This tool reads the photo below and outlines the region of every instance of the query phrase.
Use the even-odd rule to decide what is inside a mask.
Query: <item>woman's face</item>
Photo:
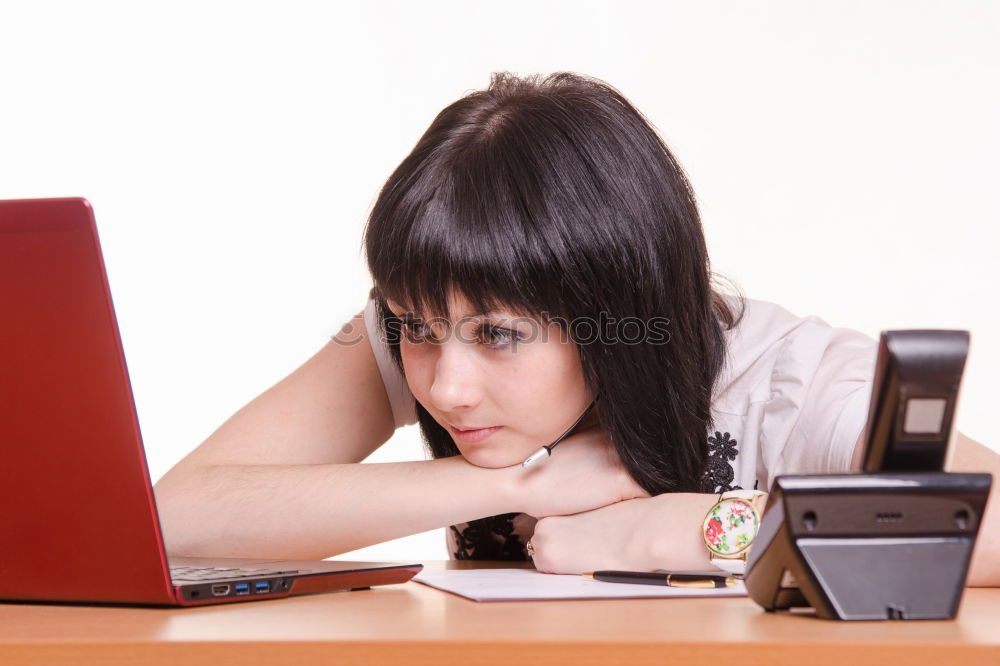
[[[400,349],[407,381],[415,398],[450,435],[465,459],[478,466],[495,468],[518,464],[541,446],[549,444],[577,420],[593,399],[585,384],[577,347],[558,326],[503,310],[476,314],[465,299],[454,293],[449,298],[450,319],[432,319],[389,299],[389,309],[403,320]]]

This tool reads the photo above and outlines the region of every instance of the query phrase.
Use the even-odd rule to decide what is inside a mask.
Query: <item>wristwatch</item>
[[[747,558],[760,524],[760,514],[766,493],[756,490],[734,490],[721,493],[718,501],[709,511],[704,520],[702,527],[703,537],[713,565],[738,577],[745,573]]]

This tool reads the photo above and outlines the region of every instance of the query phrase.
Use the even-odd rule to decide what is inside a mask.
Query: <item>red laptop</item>
[[[356,589],[407,581],[422,568],[420,564],[396,565],[369,562],[260,560],[166,557],[120,338],[91,207],[83,198],[0,201],[0,509],[0,600],[88,602],[187,606],[277,598],[293,594]]]

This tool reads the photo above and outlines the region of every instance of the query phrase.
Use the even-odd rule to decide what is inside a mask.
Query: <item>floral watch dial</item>
[[[710,551],[724,557],[738,555],[749,548],[758,530],[760,520],[756,510],[748,500],[736,498],[728,498],[715,505],[706,517],[703,526],[704,539]]]

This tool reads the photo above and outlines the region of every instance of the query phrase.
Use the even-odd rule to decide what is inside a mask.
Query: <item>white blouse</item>
[[[866,421],[871,393],[877,342],[859,331],[831,326],[816,316],[800,317],[773,303],[744,298],[746,312],[737,327],[726,332],[727,362],[717,381],[712,407],[715,424],[706,435],[710,453],[712,491],[735,488],[769,490],[775,477],[781,474],[835,473],[848,471],[855,443]],[[415,401],[378,331],[374,301],[369,301],[363,315],[397,427],[416,422]],[[736,312],[740,309],[736,297],[726,296]]]

